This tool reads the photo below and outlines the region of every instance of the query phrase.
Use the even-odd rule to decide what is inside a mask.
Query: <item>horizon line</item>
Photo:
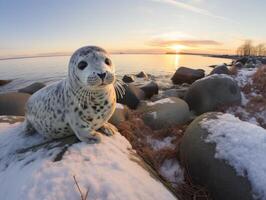
[[[185,54],[189,55],[193,55],[212,56],[234,56],[234,54],[223,54],[207,53],[189,52],[176,52],[172,51],[158,52],[126,52],[120,51],[122,52],[113,51],[115,52],[110,52],[110,54],[115,55],[128,55],[133,54],[131,55],[137,54],[142,55],[140,54],[146,55],[144,54],[159,55],[177,55],[181,54],[185,55]],[[50,57],[57,57],[70,56],[73,54],[71,53],[43,53],[45,54],[29,55],[20,55],[14,56],[0,57],[0,61],[8,60],[23,59],[33,58]]]

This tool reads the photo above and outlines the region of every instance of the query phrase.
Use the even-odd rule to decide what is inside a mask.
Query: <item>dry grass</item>
[[[80,199],[83,200],[87,200],[89,191],[89,187],[86,191],[85,194],[82,192],[80,187],[77,181],[75,176],[73,176],[74,181],[76,186],[78,190],[80,195]]]
[[[159,176],[170,184],[167,185],[170,185],[179,199],[184,200],[205,200],[210,199],[209,195],[206,189],[200,186],[193,184],[192,180],[187,171],[185,167],[184,172],[184,176],[185,180],[183,184],[179,185],[175,183],[171,183],[164,179],[164,178],[160,173],[160,169],[165,160],[172,159],[178,159],[179,144],[188,124],[178,126],[174,126],[167,129],[153,130],[145,124],[141,118],[141,113],[133,112],[129,115],[129,120],[120,124],[118,127],[120,133],[128,139],[132,146],[143,159],[154,169],[155,169]],[[147,140],[147,138],[157,139],[161,141],[165,138],[169,136],[173,138],[172,143],[175,148],[165,148],[158,150],[154,150],[151,145]]]
[[[243,87],[241,89],[242,91],[245,95],[248,100],[247,104],[245,106],[241,106],[239,110],[239,106],[230,106],[224,107],[219,109],[219,111],[225,112],[229,109],[238,117],[242,120],[246,121],[250,119],[251,118],[255,118],[258,123],[261,127],[266,128],[266,120],[262,113],[266,113],[266,67],[265,65],[261,67],[260,67],[252,77],[252,81],[247,84]]]

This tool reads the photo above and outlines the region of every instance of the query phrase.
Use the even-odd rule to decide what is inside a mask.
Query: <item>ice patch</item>
[[[228,161],[230,165],[234,167],[239,175],[247,177],[251,183],[253,191],[255,195],[259,199],[266,199],[266,153],[266,130],[258,126],[240,120],[232,115],[228,114],[220,114],[217,119],[203,120],[201,124],[202,127],[208,130],[211,134],[210,133],[205,142],[216,143],[216,152],[215,157],[219,159],[223,159]]]

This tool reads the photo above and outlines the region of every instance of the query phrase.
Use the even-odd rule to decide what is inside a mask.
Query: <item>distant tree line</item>
[[[240,56],[266,56],[266,48],[265,44],[262,44],[262,43],[255,46],[253,44],[251,40],[246,40],[242,45],[237,48],[236,54]]]

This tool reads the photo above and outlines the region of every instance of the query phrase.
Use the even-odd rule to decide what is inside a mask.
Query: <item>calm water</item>
[[[123,54],[114,54],[116,55],[111,55],[113,62],[116,66],[116,71],[118,75],[131,74],[135,74],[142,70],[156,76],[165,76],[173,74],[176,69],[180,66],[185,66],[197,69],[200,68],[208,72],[212,69],[207,66],[217,64],[228,63],[232,60],[227,59],[215,58],[201,56],[187,55],[155,55]],[[38,81],[49,83],[59,80],[65,77],[67,73],[67,67],[70,56],[61,56],[59,57],[45,57],[31,58],[7,60],[0,61],[0,79],[14,79],[14,81],[6,86],[1,88],[0,91],[13,90],[26,86],[33,82]]]

